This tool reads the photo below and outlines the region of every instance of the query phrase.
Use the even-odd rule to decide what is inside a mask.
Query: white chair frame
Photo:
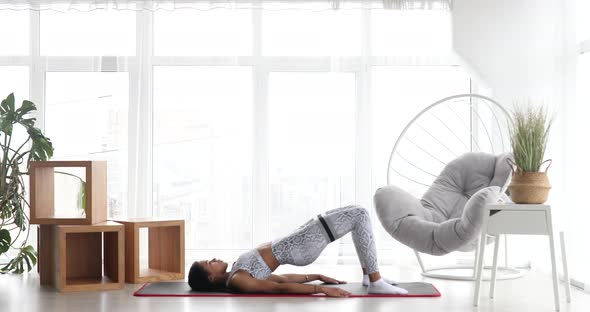
[[[478,264],[480,245],[480,241],[477,239],[477,246],[475,250],[473,265],[451,265],[426,268],[419,252],[414,250],[415,255],[422,272],[421,274],[426,277],[454,280],[476,281],[476,270]],[[456,99],[465,98],[469,98],[470,104],[473,98],[485,100],[494,105],[510,119],[510,115],[506,109],[502,105],[490,98],[479,94],[460,94],[441,99],[423,109],[405,126],[395,143],[389,158],[387,172],[387,185],[391,184],[391,171],[392,161],[397,150],[399,144],[410,127],[417,119],[432,108],[443,103]],[[508,266],[508,242],[505,234],[505,240],[504,247],[505,249],[504,266],[497,269],[502,273],[495,277],[499,280],[515,279],[523,276],[525,271]],[[472,269],[472,275],[463,275],[438,273],[442,271],[465,270]],[[473,128],[470,133],[471,143],[474,141]],[[504,193],[508,183],[501,189]],[[473,144],[470,144],[470,150],[473,151]],[[491,269],[492,267],[486,266],[485,269]],[[473,118],[473,110],[470,117]],[[487,277],[483,280],[490,280]]]

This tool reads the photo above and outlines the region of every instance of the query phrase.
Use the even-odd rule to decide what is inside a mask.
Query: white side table
[[[474,306],[478,306],[482,274],[485,247],[486,235],[495,236],[492,275],[490,281],[490,298],[493,298],[494,294],[496,277],[499,240],[500,234],[543,235],[548,235],[551,258],[555,309],[559,311],[560,308],[559,301],[558,278],[556,266],[556,257],[554,244],[553,225],[550,205],[508,204],[494,204],[485,207],[486,211],[483,222],[480,240],[480,249],[478,255],[475,285],[474,300]],[[565,280],[567,302],[571,302],[571,296],[570,285],[565,246],[564,234],[561,230],[560,235],[561,250]]]

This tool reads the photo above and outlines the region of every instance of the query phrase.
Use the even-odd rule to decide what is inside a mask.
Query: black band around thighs
[[[323,227],[328,235],[328,238],[329,236],[331,242],[335,241],[335,239],[325,220],[321,215],[322,214],[318,214],[318,219],[321,223]]]

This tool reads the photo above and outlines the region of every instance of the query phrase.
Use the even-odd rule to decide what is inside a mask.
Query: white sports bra
[[[253,249],[243,254],[233,263],[232,268],[228,277],[226,281],[226,288],[229,284],[229,282],[235,273],[239,270],[244,270],[250,274],[255,278],[260,280],[264,280],[270,276],[272,272],[261,256],[257,249]]]

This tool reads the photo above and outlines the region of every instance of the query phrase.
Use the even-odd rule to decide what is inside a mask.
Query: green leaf
[[[11,243],[11,238],[9,230],[3,229],[1,230],[0,231],[0,254],[2,254],[8,251],[10,247]]]
[[[547,145],[549,134],[553,120],[549,118],[546,109],[542,106],[536,107],[530,104],[526,105],[517,105],[513,112],[513,123],[509,124],[510,134],[510,138],[515,162],[519,170],[530,172],[537,172],[543,160],[545,150]]]
[[[23,257],[23,258],[25,261],[27,265],[27,271],[30,271],[32,267],[30,262],[29,259],[26,254]]]
[[[5,273],[9,272],[11,265],[12,267],[13,260],[10,261],[10,262],[0,269],[0,273],[4,274]]]
[[[16,116],[14,108],[14,95],[12,92],[6,99],[1,102],[0,107],[0,111],[2,118],[0,121],[0,130],[8,135],[12,135],[12,131],[13,125],[16,121]]]
[[[8,187],[7,183],[4,188],[0,190],[0,203],[5,203],[0,208],[0,219],[6,220],[12,216],[12,206],[11,202],[9,198],[7,198],[5,194],[8,194],[7,185]]]
[[[14,97],[14,93],[12,93],[8,95],[7,98],[0,103],[0,112],[3,116],[4,115],[10,112],[14,112],[14,104],[15,100]]]
[[[23,209],[22,211],[22,206],[20,206],[20,202],[19,205],[20,207],[15,207],[13,211],[14,217],[14,224],[18,227],[24,231],[26,229],[24,221],[25,221],[24,214]]]
[[[19,252],[16,257],[12,259],[9,263],[0,269],[0,273],[14,272],[15,273],[23,273],[26,265],[28,272],[32,269],[37,262],[37,255],[35,251],[31,245],[20,248]]]
[[[28,245],[22,249],[23,252],[28,255],[31,260],[34,263],[32,264],[36,264],[37,260],[37,254],[33,247],[30,245]]]
[[[0,121],[0,131],[1,131],[7,134],[6,135],[10,136],[12,135],[13,123],[13,117],[14,117],[12,113],[8,112]]]
[[[0,212],[0,219],[7,219],[11,217],[12,215],[10,207],[7,204],[5,207],[4,206]]]
[[[51,142],[49,138],[45,137],[38,128],[28,128],[28,133],[32,140],[31,151],[31,158],[34,160],[47,160],[52,157],[54,149]]]
[[[48,160],[53,154],[54,150],[50,139],[44,136],[41,130],[35,127],[35,118],[29,116],[36,108],[33,102],[26,100],[15,110],[15,98],[13,93],[0,102],[0,138],[5,134],[4,140],[13,135],[14,127],[22,126],[26,130],[28,137],[24,142],[11,142],[22,146],[18,152],[9,150],[10,146],[3,146],[0,152],[5,158],[0,168],[0,175],[2,179],[0,194],[0,218],[4,228],[0,230],[0,254],[4,254],[12,247],[11,234],[7,227],[17,226],[13,230],[19,233],[27,230],[28,222],[25,214],[26,202],[23,196],[24,188],[22,176],[28,174],[29,160]],[[30,269],[37,264],[37,255],[32,246],[26,246],[22,245],[18,250],[17,254],[5,265],[0,269],[0,273],[14,272],[18,274]],[[25,165],[27,169],[21,173],[19,166]],[[25,144],[28,140],[32,141],[30,145]],[[28,159],[24,158],[28,153]]]
[[[20,123],[21,118],[30,112],[36,110],[36,108],[33,102],[26,100],[25,99],[22,103],[21,107],[16,110],[17,119]]]
[[[34,266],[37,262],[37,255],[35,251],[33,250],[32,246],[29,245],[23,249],[23,254],[25,255],[25,259],[30,267]],[[32,266],[30,266],[30,263],[32,263]]]
[[[19,121],[20,124],[22,125],[26,128],[34,127],[36,119],[37,118],[24,118]]]

